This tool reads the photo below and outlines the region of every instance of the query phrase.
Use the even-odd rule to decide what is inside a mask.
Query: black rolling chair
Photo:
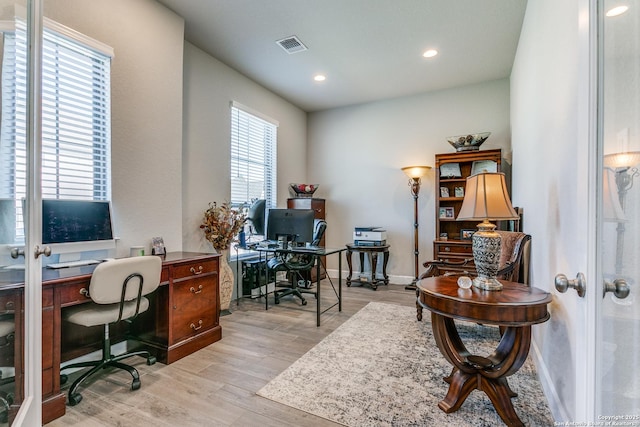
[[[136,390],[140,388],[139,372],[133,367],[119,361],[135,355],[146,357],[148,366],[154,364],[156,360],[148,351],[140,351],[128,352],[115,356],[111,354],[111,346],[108,325],[122,321],[130,321],[149,308],[149,300],[144,296],[156,290],[160,282],[162,263],[158,256],[142,256],[108,261],[98,265],[93,272],[89,288],[89,295],[93,302],[68,308],[63,315],[65,321],[86,327],[104,325],[102,360],[75,363],[61,367],[61,370],[83,367],[93,367],[81,375],[71,386],[68,393],[69,403],[72,407],[81,401],[82,397],[77,391],[79,387],[87,378],[108,367],[114,367],[128,371],[133,377],[131,389]]]
[[[315,266],[316,256],[312,254],[304,253],[286,253],[275,256],[267,261],[267,268],[272,272],[287,271],[288,285],[283,289],[277,289],[274,293],[275,303],[279,304],[281,296],[294,295],[301,299],[301,304],[306,305],[307,303],[298,284],[298,280],[306,282],[310,276],[311,269]],[[314,219],[314,225],[313,238],[311,245],[316,246],[319,244],[326,229],[327,224],[325,220],[321,219]],[[282,285],[276,284],[277,288]]]

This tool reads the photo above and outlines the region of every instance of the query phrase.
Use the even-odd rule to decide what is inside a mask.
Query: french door
[[[640,0],[599,0],[598,6],[598,143],[601,153],[602,186],[599,199],[601,210],[597,253],[599,258],[598,291],[596,311],[597,321],[596,340],[596,371],[595,422],[628,422],[632,425],[640,425],[640,184],[640,39]]]

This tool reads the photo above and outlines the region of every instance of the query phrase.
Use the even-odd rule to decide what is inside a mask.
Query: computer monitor
[[[255,235],[265,235],[265,222],[266,200],[262,199],[258,199],[252,203],[248,211],[247,219],[251,222]]]
[[[42,243],[51,247],[54,253],[65,253],[116,248],[113,232],[111,209],[110,202],[106,201],[42,199]]]
[[[267,217],[267,240],[277,240],[282,236],[288,241],[299,243],[313,241],[314,211],[311,209],[269,209]]]

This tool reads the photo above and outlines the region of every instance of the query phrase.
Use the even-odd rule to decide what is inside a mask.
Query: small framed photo
[[[485,172],[497,172],[497,162],[490,160],[481,160],[479,161],[474,161],[472,165],[471,176],[474,175]]]
[[[455,187],[454,192],[455,197],[464,197],[464,187]]]
[[[468,240],[472,239],[473,234],[477,231],[474,229],[461,229],[460,234],[460,239],[464,240]]]
[[[440,172],[440,178],[458,178],[462,177],[459,163],[445,163],[439,166]]]
[[[444,219],[453,219],[454,217],[454,208],[452,207],[443,207],[439,208],[439,218]]]
[[[449,188],[447,187],[440,187],[440,196],[444,198],[446,197],[450,197],[449,192]]]
[[[163,239],[162,237],[153,237],[152,240],[152,254],[155,255],[166,255],[166,250]]]

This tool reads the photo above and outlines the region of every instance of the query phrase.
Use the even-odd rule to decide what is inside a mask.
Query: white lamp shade
[[[485,172],[467,178],[464,198],[457,220],[501,220],[518,219],[519,217],[512,206],[506,186],[505,178],[503,173],[489,173]]]
[[[409,178],[420,178],[426,175],[431,168],[430,166],[406,166],[408,167],[403,167],[402,170]]]
[[[619,168],[627,168],[635,166],[640,164],[640,151],[632,151],[628,152],[624,152],[608,154],[604,156],[604,166],[609,167],[614,169]]]

